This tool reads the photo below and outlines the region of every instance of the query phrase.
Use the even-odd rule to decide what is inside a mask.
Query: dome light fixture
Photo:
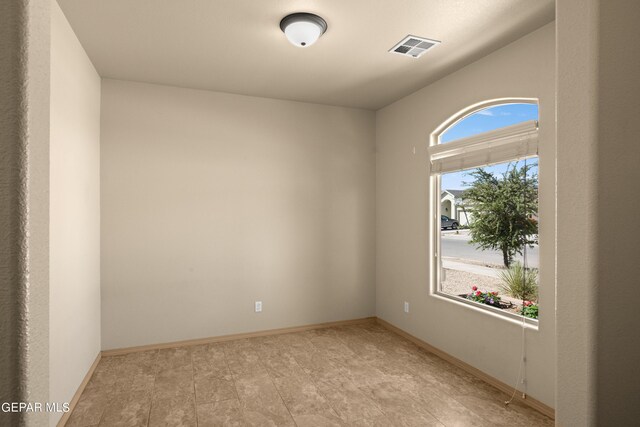
[[[327,29],[327,24],[324,19],[317,15],[309,13],[295,13],[285,16],[280,23],[280,28],[285,34],[288,40],[295,46],[304,48],[310,46],[315,43],[318,39]]]

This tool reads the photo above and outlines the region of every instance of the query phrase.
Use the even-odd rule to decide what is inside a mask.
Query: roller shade
[[[428,149],[431,165],[431,174],[438,174],[490,165],[510,161],[516,159],[534,156],[538,154],[538,122],[533,120],[525,122],[446,143],[432,146]]]

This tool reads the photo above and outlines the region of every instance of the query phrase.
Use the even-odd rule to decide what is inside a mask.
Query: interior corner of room
[[[87,417],[71,419],[83,395],[124,385],[116,379],[100,382],[106,371],[124,363],[155,378],[135,414],[140,425],[164,425],[156,394],[160,359],[181,375],[178,359],[189,366],[187,417],[176,425],[195,425],[224,416],[249,425],[265,420],[280,425],[426,425],[624,425],[640,416],[637,356],[640,345],[634,302],[636,243],[640,149],[637,144],[640,55],[636,40],[640,5],[600,0],[461,1],[410,0],[406,11],[388,2],[196,2],[38,0],[0,7],[0,46],[5,80],[1,85],[3,115],[0,184],[3,278],[0,337],[7,354],[0,361],[0,400],[65,403],[67,410],[0,413],[7,425],[119,425],[107,410],[126,401],[115,393],[79,408]],[[478,304],[484,283],[495,283],[521,259],[527,272],[527,249],[503,249],[504,261],[462,262],[461,273],[450,270],[462,260],[442,257],[444,242],[477,244],[469,214],[478,215],[480,203],[462,190],[444,185],[443,175],[506,164],[515,169],[522,159],[535,159],[535,214],[527,213],[527,224],[535,227],[535,298],[501,296],[503,304]],[[536,118],[460,137],[447,147],[441,135],[473,114],[494,115],[489,108],[519,103],[535,105]],[[251,386],[281,403],[282,413],[262,414],[247,401]],[[468,291],[444,292],[445,275],[468,282]],[[225,368],[197,373],[203,354]],[[205,375],[212,389],[204,392],[197,375]],[[535,305],[535,319],[524,316],[528,306]]]

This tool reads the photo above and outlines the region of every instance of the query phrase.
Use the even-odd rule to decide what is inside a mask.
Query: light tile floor
[[[369,323],[218,343],[134,353],[102,358],[66,426],[393,426],[553,426],[553,420],[515,401],[505,409],[505,394],[375,323]]]

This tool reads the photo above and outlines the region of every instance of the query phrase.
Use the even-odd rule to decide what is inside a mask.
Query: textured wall
[[[0,401],[46,401],[48,397],[48,172],[49,114],[49,22],[50,0],[34,0],[26,2],[0,1],[0,102],[0,375]],[[15,415],[0,413],[0,425],[46,424],[46,414]]]
[[[180,340],[363,317],[374,315],[375,197],[374,113],[369,111],[110,80],[102,80],[101,182],[102,220],[102,349]],[[265,308],[260,315],[253,312],[253,300],[262,300]]]
[[[482,101],[506,97],[523,97],[538,98],[540,105],[540,144],[539,148],[540,192],[540,296],[541,314],[538,330],[527,329],[527,393],[550,406],[554,406],[555,360],[555,98],[554,84],[555,28],[550,24],[419,91],[377,112],[377,162],[376,177],[377,225],[376,229],[377,247],[376,277],[377,285],[377,315],[437,347],[508,384],[512,384],[517,377],[521,355],[521,323],[430,295],[428,248],[431,232],[428,226],[429,208],[429,166],[427,150],[431,133],[447,119],[462,109]],[[409,301],[411,309],[409,315],[403,312],[403,301]]]
[[[638,267],[640,236],[640,127],[640,30],[640,1],[600,0],[599,46],[598,107],[598,210],[599,285],[597,301],[599,315],[597,324],[598,372],[597,379],[598,425],[629,425],[640,422],[640,319],[637,296],[640,283]],[[610,207],[622,202],[624,212],[615,212],[612,219]]]
[[[100,78],[57,4],[52,1],[51,66],[50,221],[50,398],[52,402],[69,402],[100,350]],[[62,414],[52,412],[50,421],[54,426]]]
[[[597,147],[596,120],[598,113],[596,84],[598,59],[595,50],[597,35],[597,16],[594,1],[570,1],[559,1],[557,6],[558,110],[557,136],[559,141],[558,148],[558,223],[572,226],[558,228],[557,311],[557,421],[562,426],[595,426],[595,376],[594,357],[596,310],[595,290],[598,259],[597,248],[597,210],[595,189],[597,185]]]
[[[618,426],[637,425],[640,418],[640,317],[638,313],[638,243],[640,239],[640,223],[637,219],[640,203],[638,187],[640,180],[640,119],[640,45],[637,41],[640,2],[612,0],[558,0],[558,195],[558,386],[558,423],[564,426]],[[622,206],[619,210],[611,210],[610,206]],[[570,228],[560,227],[570,223]]]

